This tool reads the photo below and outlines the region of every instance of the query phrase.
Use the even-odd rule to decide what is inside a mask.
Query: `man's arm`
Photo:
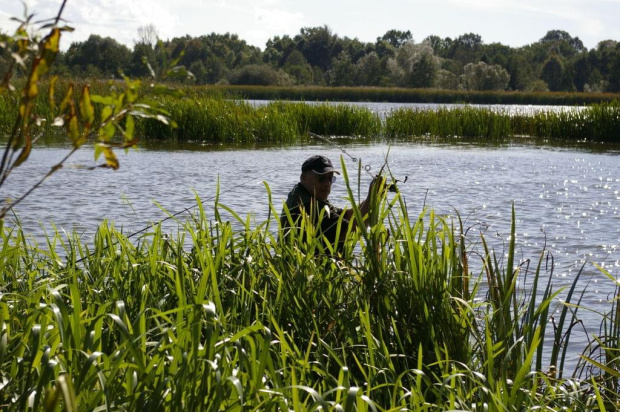
[[[373,197],[373,195],[376,202],[379,202],[380,196],[384,196],[386,192],[386,178],[382,176],[375,177],[370,184],[366,199],[359,204],[359,208],[362,216],[363,216],[366,227],[368,227],[370,223],[368,218]],[[344,218],[349,221],[352,226],[352,229],[355,229],[357,224],[356,219],[353,218],[353,209],[348,209],[344,211]]]

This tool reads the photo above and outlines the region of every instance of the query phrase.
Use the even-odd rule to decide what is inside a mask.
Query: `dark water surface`
[[[555,264],[553,282],[556,289],[571,284],[577,272],[585,264],[582,285],[587,288],[582,305],[600,311],[610,310],[615,284],[600,273],[593,264],[599,264],[616,278],[620,271],[620,171],[619,152],[511,144],[493,147],[470,144],[403,143],[399,144],[346,145],[346,151],[377,172],[389,152],[389,167],[397,178],[410,177],[400,188],[413,214],[419,213],[425,205],[434,209],[438,214],[454,216],[457,209],[469,229],[470,241],[476,241],[475,233],[483,232],[500,254],[510,232],[511,208],[514,201],[517,218],[517,241],[520,259],[531,259],[535,267],[544,244],[553,253]],[[194,145],[165,147],[152,144],[127,154],[119,153],[121,167],[118,171],[65,168],[57,173],[15,210],[25,230],[40,240],[44,230],[52,230],[51,222],[63,230],[80,232],[88,242],[99,222],[107,218],[128,234],[167,216],[155,203],[174,213],[195,205],[194,190],[205,202],[213,199],[219,177],[221,190],[220,201],[242,215],[251,214],[256,222],[262,222],[268,215],[267,193],[262,180],[270,186],[277,210],[299,177],[301,162],[312,154],[324,154],[337,163],[343,153],[335,146],[317,146],[229,150],[219,147]],[[31,159],[12,175],[3,189],[2,196],[14,198],[63,157],[67,148],[53,147],[34,150]],[[342,207],[346,204],[344,184],[341,179],[333,185],[331,200]],[[589,332],[598,331],[600,319],[595,313],[583,311],[580,316]],[[71,163],[93,165],[92,149],[84,148]],[[585,347],[587,337],[574,334],[572,344],[577,352]],[[349,173],[357,178],[357,165],[348,156],[342,156]],[[365,193],[370,177],[365,173],[361,173],[361,185]]]

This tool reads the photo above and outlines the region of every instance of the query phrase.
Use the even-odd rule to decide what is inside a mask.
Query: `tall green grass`
[[[187,88],[187,99],[153,97],[149,103],[159,108],[173,119],[178,127],[171,127],[155,119],[142,119],[137,122],[136,135],[142,140],[196,141],[217,144],[299,144],[306,140],[309,132],[327,135],[349,136],[365,140],[379,141],[388,140],[411,140],[423,138],[474,138],[489,141],[497,141],[525,137],[553,141],[575,142],[579,141],[620,142],[620,105],[618,101],[596,103],[586,107],[560,110],[549,109],[530,113],[514,113],[482,107],[463,106],[459,107],[440,107],[436,109],[404,108],[391,111],[383,119],[368,108],[342,103],[296,103],[277,101],[262,105],[253,105],[244,100],[228,99],[213,92],[206,94],[199,89]],[[0,97],[0,134],[7,135],[16,115],[15,95],[6,94]],[[40,95],[36,113],[45,121],[42,130],[46,136],[55,134],[45,92]],[[116,87],[114,83],[94,82],[92,92],[104,94],[111,88]],[[60,96],[70,83],[63,81],[57,85],[56,95]]]
[[[138,125],[141,134],[146,138],[203,141],[218,143],[297,143],[309,132],[353,136],[378,137],[381,129],[381,121],[377,115],[363,108],[347,105],[312,104],[275,102],[267,105],[254,106],[245,101],[228,100],[219,98],[210,99],[165,100],[160,102],[161,106],[168,111],[178,124],[178,128],[171,128],[153,120],[145,120]]]
[[[583,109],[544,110],[529,114],[511,114],[506,111],[497,111],[486,108],[468,106],[456,108],[441,108],[434,110],[409,109],[405,108],[395,110],[385,119],[385,137],[395,139],[406,139],[424,136],[447,138],[480,138],[492,141],[525,136],[556,141],[581,141],[620,142],[620,102],[593,104]]]
[[[447,103],[529,105],[566,105],[570,106],[595,104],[619,99],[620,95],[616,93],[605,93],[533,92],[444,90],[438,89],[420,89],[369,87],[310,87],[306,86],[292,87],[257,86],[209,85],[205,86],[186,87],[187,92],[199,96],[210,96],[218,94],[246,99],[277,100],[326,101],[371,102],[422,103]]]
[[[176,235],[166,234],[157,226],[134,242],[107,222],[100,226],[93,241],[85,242],[76,235],[50,234],[46,245],[38,245],[18,227],[1,226],[0,272],[2,288],[0,299],[0,406],[17,410],[316,410],[462,410],[587,409],[601,405],[611,410],[617,405],[617,310],[615,305],[598,337],[606,356],[586,358],[578,366],[593,368],[580,382],[547,372],[545,353],[558,371],[563,370],[561,351],[577,319],[572,290],[565,299],[567,310],[552,335],[547,336],[549,316],[558,295],[540,265],[532,270],[516,261],[513,223],[507,259],[496,255],[491,244],[473,251],[460,221],[437,216],[431,209],[412,217],[401,196],[385,201],[373,199],[368,230],[348,232],[343,256],[330,256],[330,247],[314,237],[313,227],[303,225],[284,237],[277,218],[280,202],[273,202],[266,187],[273,218],[258,223],[220,204],[206,210],[199,198],[194,215]],[[531,289],[521,293],[515,284],[527,275]],[[351,199],[354,195],[343,164],[344,176]],[[354,207],[354,219],[363,219],[358,208]],[[556,342],[549,350],[543,338]],[[482,267],[481,273],[471,273],[474,266]]]
[[[513,114],[506,111],[467,106],[452,108],[441,107],[434,109],[401,108],[388,113],[384,120],[367,108],[342,104],[315,104],[274,102],[256,107],[244,101],[234,101],[217,98],[176,101],[163,101],[162,105],[178,123],[178,129],[172,129],[153,120],[144,121],[139,133],[146,138],[196,140],[219,143],[301,143],[309,131],[320,134],[351,136],[374,141],[389,140],[406,140],[426,137],[441,138],[473,138],[491,141],[504,140],[523,136],[554,141],[581,141],[620,142],[620,106],[618,102],[596,104],[582,109],[544,110],[529,114]]]

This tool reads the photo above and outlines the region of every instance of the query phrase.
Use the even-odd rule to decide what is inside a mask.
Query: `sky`
[[[373,42],[391,29],[411,31],[414,41],[420,42],[429,35],[454,38],[467,33],[479,34],[485,44],[498,42],[512,47],[519,47],[539,41],[549,30],[564,30],[574,37],[579,37],[588,49],[595,48],[599,41],[610,39],[620,41],[620,0],[345,0],[92,0],[68,0],[62,17],[76,30],[62,38],[61,48],[66,50],[72,42],[84,41],[92,34],[111,37],[131,48],[137,39],[138,27],[154,24],[162,40],[188,35],[195,37],[213,32],[236,34],[248,43],[264,50],[266,42],[273,37],[287,35],[293,37],[304,27],[327,26],[340,37],[356,38],[364,42]],[[30,13],[34,12],[39,20],[57,15],[62,0],[0,0],[0,30],[11,33],[17,26],[9,17],[24,17],[24,2]]]

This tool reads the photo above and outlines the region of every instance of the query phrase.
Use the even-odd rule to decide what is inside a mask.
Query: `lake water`
[[[530,115],[542,111],[553,111],[555,112],[581,110],[586,107],[579,106],[515,105],[504,105],[466,104],[450,103],[441,104],[433,103],[403,103],[381,102],[332,102],[328,104],[341,105],[349,105],[366,108],[377,114],[380,118],[384,119],[391,111],[399,109],[424,110],[436,110],[440,108],[445,108],[450,109],[457,108],[461,108],[465,106],[476,108],[483,108],[511,115]],[[265,105],[272,102],[268,100],[247,100],[251,104],[257,106]],[[319,100],[314,102],[303,102],[307,104],[325,104]]]
[[[555,266],[552,276],[555,289],[571,285],[581,266],[586,264],[580,286],[587,287],[582,305],[602,312],[610,309],[615,285],[594,267],[595,262],[617,277],[620,271],[620,151],[613,150],[542,147],[525,144],[496,145],[419,143],[346,145],[346,151],[377,172],[389,151],[388,164],[395,177],[409,180],[399,186],[412,213],[419,213],[425,205],[442,215],[454,216],[457,209],[463,219],[471,241],[476,242],[478,232],[483,232],[500,253],[510,233],[511,205],[515,202],[519,259],[531,259],[535,267],[544,244],[554,256]],[[342,158],[350,174],[356,175],[357,165],[336,146],[325,145],[275,148],[232,149],[196,144],[182,146],[149,144],[136,151],[118,153],[121,166],[118,171],[79,169],[76,165],[94,165],[91,147],[78,152],[68,167],[58,172],[15,210],[26,232],[39,239],[45,230],[51,231],[51,222],[61,229],[81,233],[86,241],[90,239],[99,221],[111,220],[128,235],[168,216],[155,203],[174,213],[195,205],[195,192],[207,203],[214,199],[218,178],[221,186],[220,201],[242,215],[251,214],[258,223],[268,216],[267,194],[262,182],[269,184],[278,209],[292,186],[298,181],[301,163],[312,154],[323,154],[336,163]],[[34,149],[30,159],[11,176],[2,190],[2,197],[15,198],[67,153],[63,146]],[[589,332],[598,332],[600,319],[595,313],[583,311],[580,316]],[[345,206],[345,185],[339,180],[333,187],[330,199],[337,205]],[[586,344],[586,333],[572,334],[573,363]],[[371,177],[362,172],[362,187],[366,190]]]

